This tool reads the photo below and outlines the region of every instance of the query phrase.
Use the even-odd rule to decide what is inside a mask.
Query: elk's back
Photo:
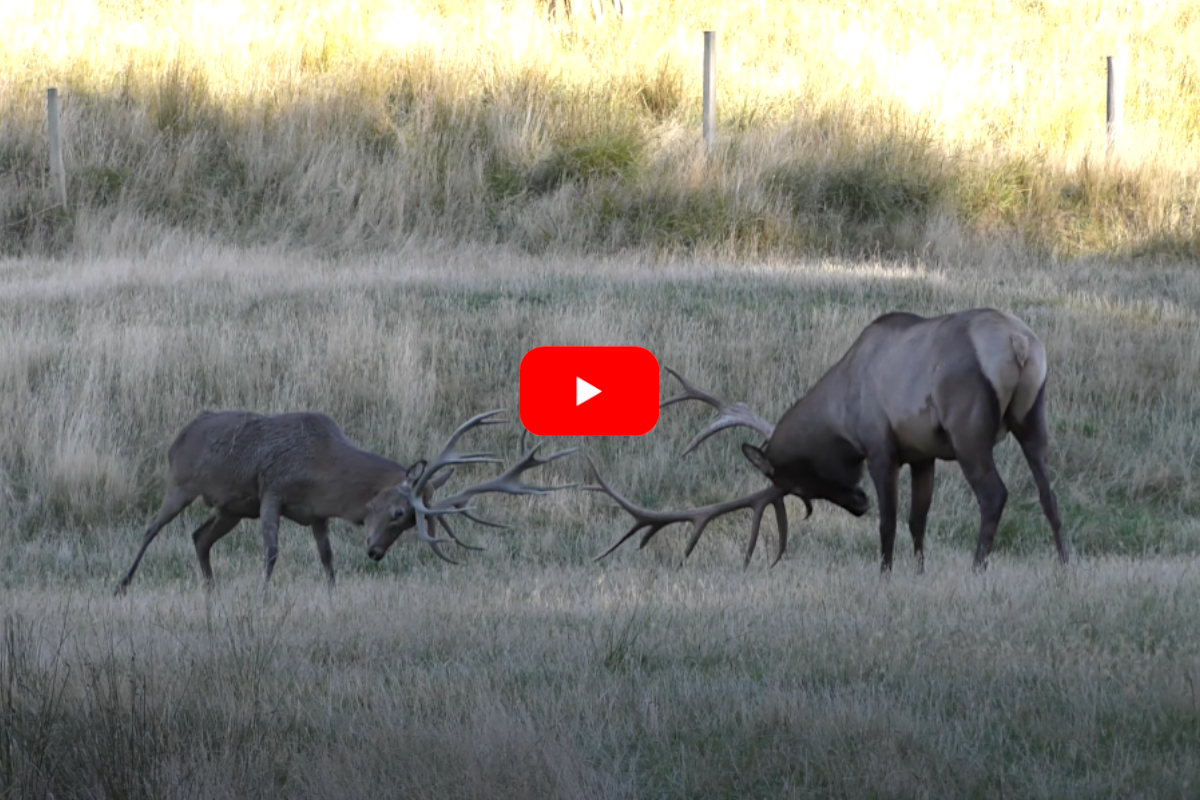
[[[1007,434],[1006,418],[1023,419],[1035,402],[1046,377],[1045,353],[1040,342],[1024,323],[1010,315],[993,309],[975,309],[930,319],[907,314],[887,315],[869,326],[852,350],[856,383],[871,387],[864,395],[862,427],[867,429],[871,415],[882,411],[881,423],[887,426],[909,457],[954,458],[947,427],[968,419],[977,424],[974,410],[981,403],[997,403],[993,440],[997,441]]]

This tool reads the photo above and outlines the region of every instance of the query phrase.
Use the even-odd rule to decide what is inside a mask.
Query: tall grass
[[[962,242],[1013,241],[1050,253],[1196,254],[1200,101],[1196,41],[1200,19],[1187,4],[877,2],[768,4],[657,0],[636,3],[626,20],[552,19],[532,0],[413,3],[401,0],[332,3],[235,0],[158,3],[7,2],[0,14],[0,231],[4,251],[107,252],[146,247],[171,228],[214,233],[237,243],[301,245],[325,252],[388,248],[413,236],[510,242],[528,250],[637,248],[718,252],[955,251]],[[43,88],[51,83],[64,89],[71,213],[51,210],[44,191]],[[1103,57],[1122,46],[1129,52],[1128,134],[1119,159],[1106,159],[1103,137]],[[721,147],[704,158],[699,140],[699,31],[719,31]]]
[[[949,267],[876,261],[542,258],[498,248],[410,247],[392,254],[324,260],[287,251],[240,252],[172,234],[141,256],[0,260],[0,795],[47,797],[363,797],[396,794],[454,797],[1000,797],[1188,796],[1197,782],[1197,481],[1200,275],[1188,268],[1038,263],[993,250]],[[875,514],[858,519],[820,502],[812,518],[794,525],[788,557],[770,571],[761,555],[744,571],[745,517],[715,522],[686,564],[678,529],[590,564],[629,522],[601,496],[581,491],[485,501],[484,515],[513,523],[513,531],[458,530],[488,549],[451,568],[406,536],[379,565],[365,559],[361,531],[339,522],[332,529],[340,587],[329,595],[309,535],[285,523],[271,593],[261,595],[262,544],[251,520],[214,549],[215,591],[202,591],[188,534],[205,512],[191,508],[154,542],[126,599],[111,596],[161,495],[166,446],[185,421],[207,407],[326,410],[360,444],[406,463],[433,454],[456,423],[485,408],[517,409],[517,370],[524,351],[540,344],[641,344],[698,384],[776,419],[879,312],[900,307],[929,313],[987,303],[1026,317],[1050,354],[1051,474],[1075,560],[1060,570],[1029,474],[1011,440],[996,451],[1010,494],[989,573],[969,573],[979,510],[957,467],[940,467],[929,530],[927,575],[918,578],[904,546],[892,579],[880,580]],[[646,437],[554,441],[549,447],[580,445],[613,485],[647,507],[694,506],[761,486],[729,433],[682,460],[678,451],[707,417],[697,409],[669,408]],[[518,425],[472,433],[471,446],[515,454]],[[580,458],[549,465],[547,483],[591,480]]]

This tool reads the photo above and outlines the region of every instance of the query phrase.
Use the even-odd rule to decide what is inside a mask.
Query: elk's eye
[[[397,508],[392,510],[391,514],[391,518],[393,521],[398,520],[405,514],[405,510],[401,508]]]

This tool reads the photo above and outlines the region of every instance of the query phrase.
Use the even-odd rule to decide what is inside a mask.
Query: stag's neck
[[[402,482],[407,476],[406,468],[391,460],[356,447],[348,447],[339,458],[330,462],[326,467],[329,479],[326,483],[330,490],[323,499],[322,504],[328,512],[323,516],[338,517],[360,524],[366,515],[366,506],[379,492]]]

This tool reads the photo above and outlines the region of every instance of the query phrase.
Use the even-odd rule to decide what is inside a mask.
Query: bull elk
[[[543,487],[520,482],[521,473],[571,454],[571,449],[539,458],[536,445],[500,475],[435,501],[432,495],[451,477],[455,465],[504,462],[489,453],[457,454],[453,449],[462,435],[473,428],[501,423],[498,410],[474,416],[453,432],[436,461],[405,466],[355,446],[326,414],[302,412],[265,415],[243,411],[204,413],[182,429],[169,449],[169,480],[161,508],[148,527],[134,562],[117,587],[118,594],[124,594],[146,550],[159,531],[199,497],[215,510],[192,534],[200,569],[209,586],[213,579],[209,556],[212,546],[246,518],[260,518],[265,554],[264,589],[269,583],[276,560],[279,521],[282,517],[311,528],[330,587],[336,584],[327,521],[336,517],[366,527],[368,556],[379,561],[402,533],[415,526],[418,538],[444,560],[454,563],[439,547],[449,541],[467,549],[478,549],[458,540],[446,518],[456,514],[492,527],[504,527],[475,516],[467,502],[486,491],[520,495],[541,495],[564,487]],[[437,525],[446,531],[448,539],[436,538]]]
[[[1008,492],[994,464],[993,448],[1011,432],[1019,444],[1030,469],[1062,564],[1068,561],[1056,500],[1047,476],[1048,434],[1045,407],[1046,356],[1040,340],[1020,319],[993,309],[976,309],[928,319],[909,313],[888,313],[869,324],[846,353],[773,427],[740,403],[730,405],[698,389],[669,369],[685,390],[662,405],[697,399],[720,413],[684,450],[684,456],[718,431],[737,426],[749,427],[767,438],[761,447],[743,443],[743,454],[772,483],[747,497],[690,510],[661,512],[638,507],[612,489],[597,474],[598,487],[635,518],[633,527],[599,558],[603,558],[644,528],[642,547],[661,529],[676,522],[689,522],[693,530],[684,555],[691,553],[709,521],[743,507],[753,512],[746,564],[753,553],[766,507],[774,507],[779,535],[776,564],[787,547],[786,495],[799,497],[811,515],[813,500],[827,500],[860,517],[870,505],[859,485],[864,462],[877,492],[883,572],[893,568],[899,467],[909,464],[913,480],[910,521],[918,572],[923,571],[925,527],[933,493],[936,459],[958,462],[978,501],[981,519],[973,568],[985,570]]]

